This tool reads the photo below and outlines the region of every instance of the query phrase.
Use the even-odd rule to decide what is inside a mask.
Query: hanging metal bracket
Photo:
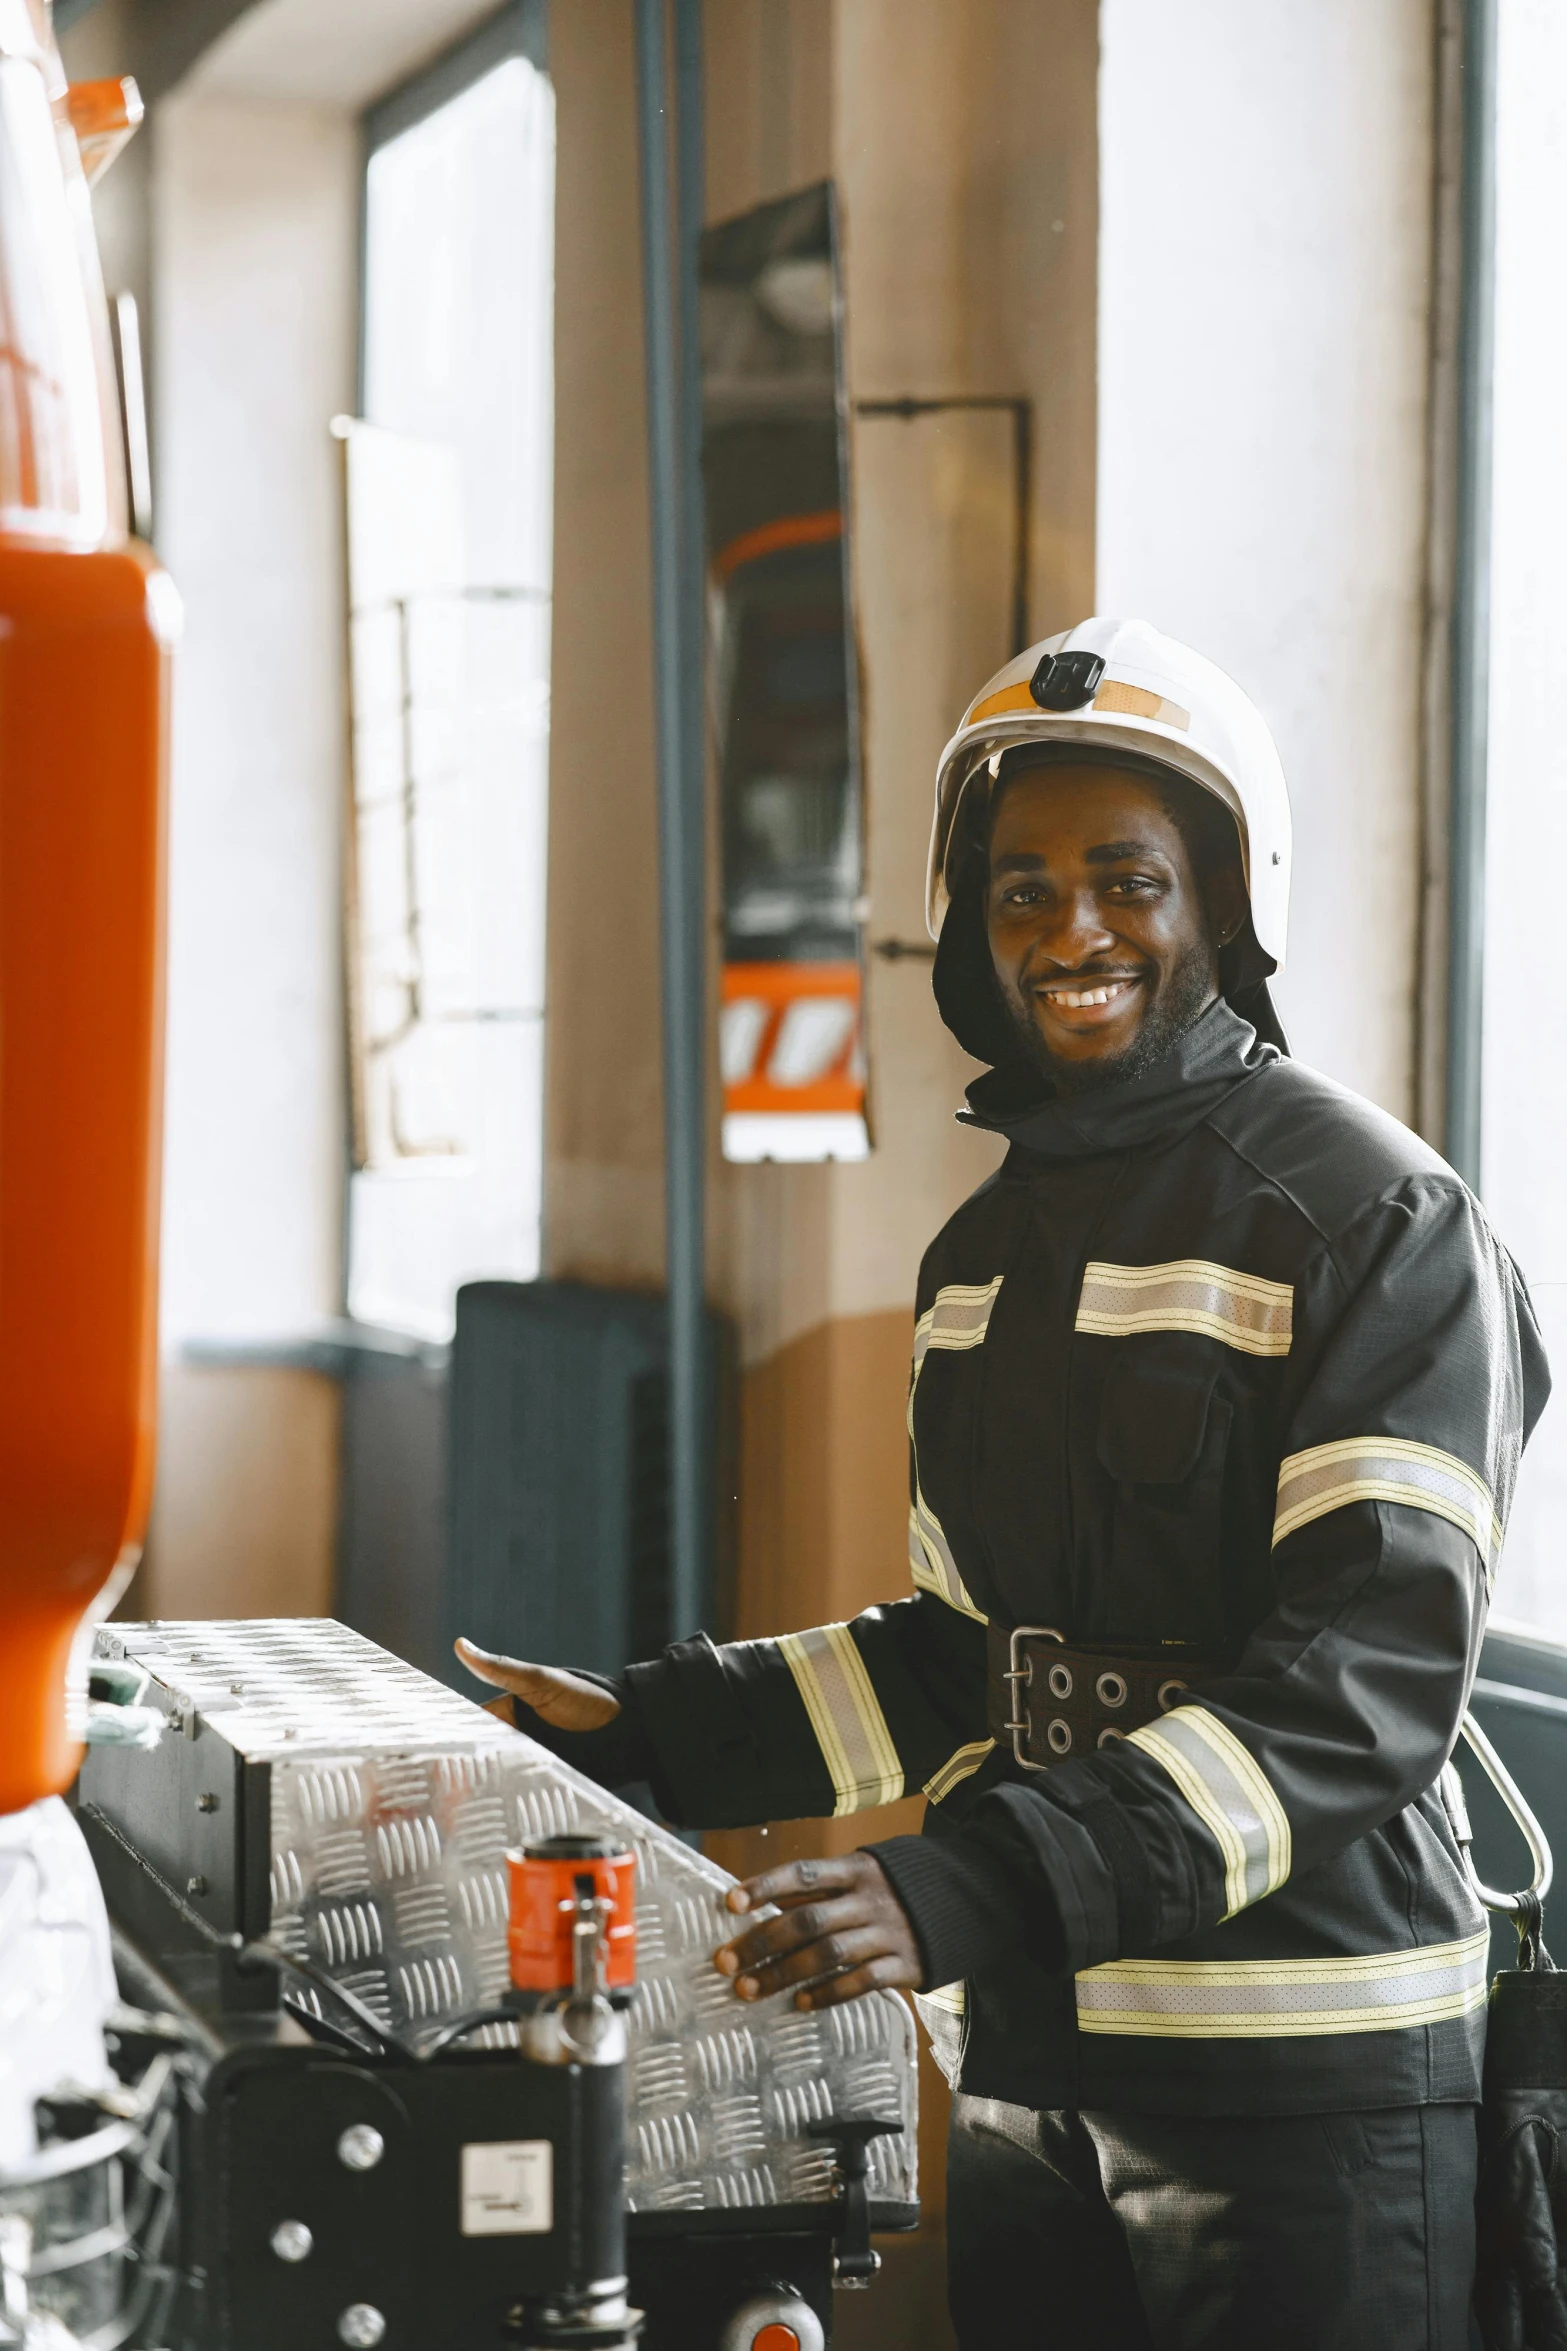
[[[1541,1941],[1543,1905],[1553,1879],[1553,1857],[1544,1830],[1486,1733],[1467,1710],[1460,1731],[1523,1837],[1532,1861],[1530,1885],[1513,1893],[1488,1887],[1479,1877],[1472,1860],[1470,1824],[1457,1772],[1450,1761],[1439,1782],[1468,1878],[1477,1898],[1489,1910],[1512,1917],[1520,1937],[1520,1966],[1550,1965]]]

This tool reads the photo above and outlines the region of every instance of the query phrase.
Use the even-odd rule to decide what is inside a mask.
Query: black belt
[[[1165,1714],[1194,1683],[1224,1673],[1233,1662],[1204,1653],[1195,1644],[1162,1643],[1137,1652],[1095,1644],[1069,1645],[1053,1627],[1019,1626],[1009,1633],[993,1623],[989,1629],[988,1709],[990,1730],[1000,1743],[1010,1742],[1015,1760],[1027,1770],[1047,1769],[1066,1758],[1108,1746]]]

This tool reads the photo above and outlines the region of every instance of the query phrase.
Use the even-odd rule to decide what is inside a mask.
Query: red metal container
[[[629,1990],[635,1982],[635,1856],[605,1836],[562,1835],[543,1840],[506,1855],[509,1884],[509,1949],[512,1986],[534,1994],[568,1993],[573,1986],[574,1928],[580,1880],[591,1881],[594,1897],[610,1905],[605,1921],[606,1989]]]

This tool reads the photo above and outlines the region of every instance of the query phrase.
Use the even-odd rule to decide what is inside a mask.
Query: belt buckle
[[[1028,1685],[1032,1679],[1032,1661],[1020,1661],[1020,1643],[1027,1638],[1048,1638],[1064,1646],[1064,1636],[1055,1628],[1022,1624],[1011,1631],[1009,1643],[1010,1668],[1002,1677],[1011,1687],[1013,1718],[1003,1726],[1011,1735],[1014,1758],[1020,1767],[1029,1771],[1046,1771],[1050,1765],[1033,1761],[1023,1752],[1023,1743],[1029,1731],[1026,1706],[1020,1698],[1020,1685]]]

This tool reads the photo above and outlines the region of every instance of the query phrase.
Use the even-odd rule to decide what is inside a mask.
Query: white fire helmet
[[[939,939],[967,845],[960,814],[970,790],[989,792],[1004,752],[1018,745],[1082,745],[1099,754],[1130,754],[1139,766],[1152,760],[1220,798],[1237,823],[1254,936],[1269,971],[1284,963],[1291,862],[1291,817],[1284,774],[1269,728],[1248,696],[1216,665],[1142,621],[1095,617],[1028,649],[995,674],[973,700],[939,761],[925,909],[931,937]]]

